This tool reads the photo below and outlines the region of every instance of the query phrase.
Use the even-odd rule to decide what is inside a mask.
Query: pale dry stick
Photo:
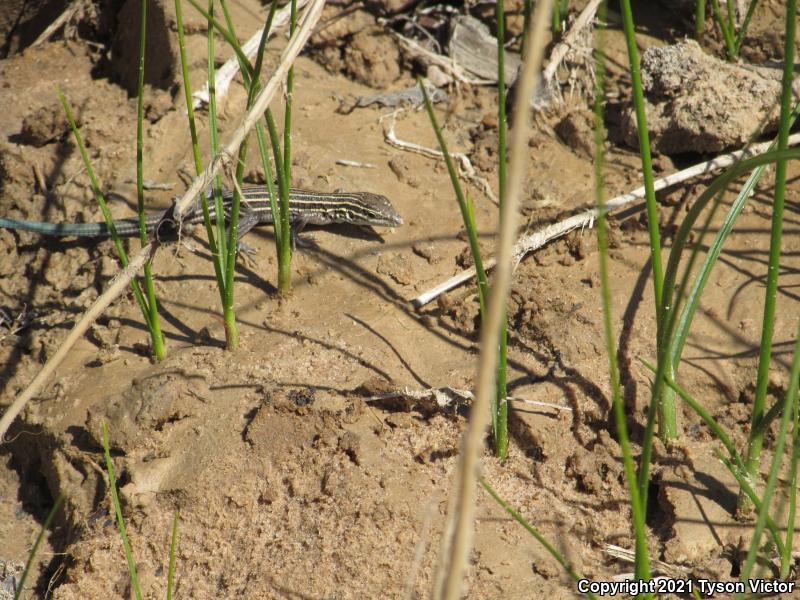
[[[366,168],[373,169],[377,167],[375,164],[345,159],[337,159],[336,164],[343,166],[358,168]]]
[[[389,128],[384,130],[385,141],[390,145],[399,149],[439,160],[445,160],[441,151],[425,147],[415,143],[401,140],[395,135],[396,115],[399,111],[395,111],[388,116],[391,118]],[[465,154],[456,152],[451,152],[451,157],[456,160],[461,177],[470,182],[481,190],[495,205],[499,205],[498,199],[493,192],[488,181],[478,175],[469,159]]]
[[[184,195],[174,206],[174,216],[178,218],[189,208],[195,197],[206,189],[207,185],[220,169],[227,156],[235,155],[248,132],[264,112],[290,67],[307,40],[320,17],[325,0],[311,0],[311,4],[306,12],[302,23],[283,52],[281,62],[273,75],[258,95],[250,111],[244,118],[241,126],[234,132],[233,139],[214,158],[208,168],[197,177]],[[122,270],[114,284],[101,295],[87,311],[53,356],[46,362],[41,371],[5,412],[0,422],[0,441],[2,441],[11,423],[33,396],[40,391],[49,376],[58,366],[77,340],[102,312],[124,290],[124,285],[118,283],[121,277],[126,285],[138,269],[142,267],[149,258],[154,248],[148,244],[131,260],[127,269]]]
[[[217,101],[221,101],[227,94],[231,83],[239,71],[239,62],[235,54],[215,72],[215,85]],[[278,29],[286,24],[289,20],[292,6],[288,4],[276,12],[268,38],[273,37]],[[243,53],[251,60],[256,54],[263,31],[263,26],[242,46]],[[206,81],[201,89],[192,93],[193,100],[193,108],[197,109],[209,102],[209,94],[208,81]],[[307,4],[309,0],[296,0],[297,11]]]
[[[31,45],[30,47],[35,47],[47,41],[59,28],[67,23],[75,14],[81,6],[86,3],[86,0],[73,0],[73,2],[60,14],[58,18],[51,23],[37,38]]]
[[[674,565],[658,560],[653,560],[652,565],[658,573],[662,573],[674,578],[681,579],[685,579],[691,573],[690,570],[678,565]],[[608,555],[625,562],[631,563],[635,563],[635,553],[634,551],[611,544],[606,544],[603,550]],[[616,580],[622,580],[633,579],[631,572],[631,577],[616,575],[612,577]]]
[[[446,571],[444,590],[434,590],[434,597],[446,600],[456,600],[461,597],[464,576],[473,539],[479,460],[487,428],[490,422],[490,399],[494,391],[498,359],[497,348],[509,290],[512,268],[512,248],[520,220],[519,207],[525,163],[527,139],[530,127],[531,115],[527,103],[518,102],[514,108],[513,121],[515,125],[511,132],[509,168],[506,193],[501,210],[499,244],[496,269],[490,292],[486,318],[481,327],[480,354],[477,382],[477,396],[472,408],[467,430],[464,435],[456,475],[456,510],[453,518],[455,525],[448,557],[441,556],[439,566]],[[551,1],[538,2],[530,23],[531,30],[519,87],[520,98],[532,97],[538,85],[544,46],[546,28],[550,21]]]
[[[555,46],[550,56],[550,59],[542,74],[542,79],[545,85],[548,85],[555,75],[557,69],[581,32],[590,22],[594,17],[602,0],[591,0],[581,12],[574,22],[570,31],[566,34],[561,42]]]
[[[363,398],[367,402],[375,402],[393,398],[410,398],[416,400],[433,400],[439,408],[447,408],[461,400],[468,400],[473,401],[475,397],[472,391],[447,386],[438,388],[430,388],[422,390],[413,390],[406,387],[400,390],[380,394]],[[572,412],[572,408],[557,404],[531,400],[511,396],[507,396],[506,401],[513,402],[560,411]]]
[[[540,248],[550,241],[579,228],[592,227],[599,214],[596,208],[592,208],[520,238],[515,245],[513,251],[515,263],[519,263],[525,255]],[[655,190],[659,191],[698,176],[709,174],[728,167],[741,160],[765,153],[773,142],[764,142],[747,148],[719,156],[709,161],[701,163],[659,179],[655,183]],[[446,292],[475,276],[475,268],[469,268],[428,290],[411,300],[413,307],[420,308]],[[606,215],[643,198],[645,194],[643,186],[630,192],[612,199],[605,203]],[[800,141],[800,133],[789,136],[789,146],[797,145]],[[491,258],[484,261],[484,267],[487,271],[496,264],[495,259]]]
[[[5,440],[5,435],[13,421],[35,394],[40,391],[49,377],[66,356],[69,350],[118,295],[126,288],[139,269],[149,260],[155,248],[152,244],[147,244],[140,252],[111,282],[106,290],[84,314],[76,324],[53,356],[49,359],[31,382],[7,409],[0,420],[0,444]]]

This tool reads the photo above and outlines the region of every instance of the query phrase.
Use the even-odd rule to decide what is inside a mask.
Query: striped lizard
[[[290,189],[289,214],[293,239],[307,224],[323,226],[340,223],[362,226],[376,226],[395,227],[403,224],[403,220],[385,196],[365,192],[343,193],[325,193],[294,189]],[[44,236],[109,237],[110,232],[106,223],[54,223],[0,218],[0,228],[33,232]],[[244,186],[242,190],[242,197],[237,235],[239,240],[257,224],[271,224],[273,221],[267,186]],[[147,232],[153,235],[157,228],[157,237],[165,242],[177,236],[177,223],[161,214],[154,214],[146,217]],[[118,234],[124,237],[139,235],[138,219],[131,218],[113,221]],[[198,200],[195,205],[183,218],[182,224],[195,224],[203,222],[203,212]],[[223,191],[223,203],[226,219],[229,215],[233,193],[227,189]],[[212,220],[216,219],[214,203],[209,200],[209,210]]]

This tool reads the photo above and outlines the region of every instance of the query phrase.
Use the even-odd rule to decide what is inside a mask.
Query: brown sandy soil
[[[294,254],[294,293],[286,300],[276,298],[274,245],[269,228],[256,229],[247,240],[258,252],[255,266],[240,265],[235,293],[242,348],[227,353],[208,250],[199,235],[158,253],[154,267],[169,356],[158,365],[148,358],[148,337],[131,296],[115,303],[72,351],[47,388],[26,410],[0,448],[0,561],[23,564],[53,498],[64,492],[67,503],[39,560],[34,595],[66,599],[128,597],[127,570],[102,468],[101,425],[107,422],[129,531],[146,598],[164,597],[171,518],[180,511],[175,594],[181,598],[400,598],[429,597],[466,410],[426,402],[368,402],[375,389],[472,388],[475,373],[477,302],[473,286],[464,286],[417,312],[410,299],[461,269],[467,246],[447,175],[440,163],[387,146],[380,120],[392,110],[375,106],[337,113],[343,99],[377,93],[366,84],[397,90],[413,83],[414,70],[368,12],[357,10],[335,24],[335,33],[318,36],[315,53],[296,62],[293,184],[320,190],[368,190],[388,196],[406,221],[398,230],[370,232],[344,227],[313,231],[315,241]],[[589,578],[607,580],[632,568],[605,555],[604,544],[634,545],[620,451],[613,432],[593,231],[585,230],[551,244],[520,264],[509,301],[511,389],[513,396],[563,405],[568,411],[513,404],[510,456],[502,465],[485,452],[485,477],[508,502],[528,518]],[[135,197],[135,100],[116,82],[129,80],[131,65],[107,60],[120,28],[112,15],[85,15],[102,44],[84,42],[85,31],[10,55],[0,63],[0,215],[61,222],[92,221],[99,217],[82,164],[57,104],[55,88],[61,86],[77,113],[102,186],[129,198]],[[739,445],[745,440],[756,367],[769,232],[770,180],[742,216],[709,283],[685,352],[681,381],[716,416]],[[23,312],[28,324],[0,345],[0,403],[7,404],[23,389],[117,269],[112,243],[49,239],[0,229],[0,306],[12,318]],[[752,525],[734,520],[736,486],[715,457],[716,440],[691,412],[680,411],[684,434],[674,449],[656,448],[649,520],[651,554],[699,577],[734,580]],[[531,136],[524,208],[531,228],[591,205],[593,190],[589,102],[576,96],[570,105],[539,118]],[[637,358],[653,356],[655,330],[645,218],[635,213],[611,222],[611,280],[613,306],[630,427],[640,440],[650,377]],[[470,598],[570,598],[576,591],[552,558],[490,499],[482,493],[468,585]],[[163,207],[187,185],[179,172],[192,170],[182,91],[161,74],[148,81],[144,176],[176,187],[147,196],[153,207]],[[453,149],[467,152],[496,190],[494,90],[461,87],[437,110]],[[792,165],[770,402],[784,394],[798,308],[798,167]],[[608,198],[640,186],[638,154],[621,143],[620,114],[627,101],[627,81],[616,68],[612,88],[621,95],[609,105]],[[689,19],[652,7],[642,17],[641,48],[669,43],[690,31]],[[776,2],[761,4],[751,34],[752,60],[775,59],[775,45],[766,33],[781,27],[782,11]],[[695,182],[660,196],[664,245],[703,186]],[[436,147],[425,111],[406,111],[398,117],[398,137]],[[205,23],[188,14],[192,81],[197,88],[204,78]],[[479,190],[470,187],[484,246],[491,251],[496,208]],[[250,36],[267,12],[256,0],[243,0],[233,8],[240,37]],[[222,139],[237,125],[244,97],[239,84],[226,104]],[[624,46],[615,25],[608,47],[612,64],[626,64]],[[260,168],[254,143],[247,168],[254,181]],[[375,169],[341,167],[339,158],[375,164]],[[134,204],[114,201],[115,215],[130,215]],[[281,41],[270,43],[269,65],[276,63]],[[661,171],[674,170],[670,157],[658,156]],[[706,52],[718,49],[710,35]]]

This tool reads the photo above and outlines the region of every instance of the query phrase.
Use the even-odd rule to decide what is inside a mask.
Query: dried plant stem
[[[478,465],[485,434],[490,418],[489,407],[494,388],[497,363],[497,346],[512,270],[512,248],[519,221],[518,208],[524,170],[525,150],[531,115],[527,103],[517,102],[514,111],[514,128],[512,132],[507,198],[503,201],[497,266],[489,300],[487,318],[482,325],[480,358],[477,383],[477,396],[464,437],[456,477],[454,527],[448,555],[440,557],[439,568],[444,570],[444,590],[435,590],[434,597],[455,600],[461,597],[465,569],[472,544],[478,475]],[[532,28],[520,83],[520,98],[532,97],[537,87],[542,60],[545,34],[551,8],[551,2],[538,2],[532,21]]]

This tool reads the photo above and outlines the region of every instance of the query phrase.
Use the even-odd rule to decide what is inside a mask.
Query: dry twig
[[[507,192],[501,210],[498,257],[494,279],[491,288],[486,318],[482,324],[480,344],[481,349],[476,388],[477,392],[467,429],[464,435],[455,478],[455,511],[447,516],[452,525],[453,535],[445,545],[446,553],[440,557],[436,580],[444,585],[434,590],[434,598],[448,600],[461,599],[467,560],[472,547],[479,464],[485,433],[490,421],[490,399],[493,393],[498,359],[497,344],[505,311],[512,270],[512,247],[520,218],[519,208],[526,154],[525,149],[530,125],[531,113],[526,103],[517,103],[514,110],[514,126],[510,139],[510,155]],[[551,1],[537,3],[531,22],[530,42],[526,49],[519,89],[522,98],[532,97],[538,84],[544,44],[545,28],[550,19]]]
[[[538,249],[550,241],[579,228],[592,227],[599,214],[596,208],[591,208],[519,239],[514,246],[514,256],[515,264],[519,263],[525,255]],[[698,176],[706,175],[728,167],[741,160],[765,153],[773,142],[764,142],[745,149],[722,155],[715,158],[661,178],[655,182],[655,190],[659,191]],[[475,276],[475,268],[470,268],[452,277],[419,295],[411,301],[416,308],[422,307],[440,295],[454,288]],[[609,200],[605,205],[607,215],[634,202],[644,198],[644,188],[640,187],[628,193]],[[800,144],[800,134],[795,134],[789,137],[789,146]],[[488,270],[497,263],[491,258],[484,261],[484,268]]]
[[[415,143],[401,140],[395,135],[396,115],[399,111],[395,111],[389,115],[391,124],[388,128],[384,130],[385,141],[390,145],[399,149],[439,160],[445,159],[441,151],[425,147]],[[482,190],[485,195],[496,205],[500,205],[494,194],[488,181],[478,175],[469,158],[466,154],[455,152],[450,152],[451,156],[456,162],[458,166],[460,176]]]

